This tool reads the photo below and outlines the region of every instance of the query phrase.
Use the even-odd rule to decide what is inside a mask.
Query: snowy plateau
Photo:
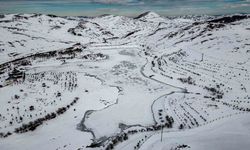
[[[250,16],[246,14],[236,14],[224,16],[198,16],[164,17],[152,12],[147,12],[134,18],[122,16],[104,15],[97,17],[60,17],[52,15],[34,14],[12,14],[0,15],[0,150],[81,150],[85,149],[150,150],[250,150],[250,144]]]

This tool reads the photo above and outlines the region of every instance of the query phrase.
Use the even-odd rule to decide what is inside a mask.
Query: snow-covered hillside
[[[105,15],[93,18],[83,17],[58,17],[53,15],[31,14],[12,14],[0,16],[0,105],[0,150],[26,150],[41,149],[57,150],[90,149],[117,149],[121,150],[154,149],[174,150],[195,149],[210,150],[235,149],[248,150],[250,146],[249,142],[250,136],[250,35],[250,15],[235,14],[230,16],[187,16],[166,18],[152,12],[147,12],[135,18],[121,16]]]

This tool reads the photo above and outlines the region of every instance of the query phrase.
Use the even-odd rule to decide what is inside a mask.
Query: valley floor
[[[58,17],[53,15],[31,14],[15,14],[3,15],[0,19],[0,32],[6,36],[0,38],[0,150],[19,150],[48,149],[66,150],[77,149],[106,149],[143,150],[160,149],[179,150],[190,149],[194,150],[225,149],[229,150],[238,149],[247,150],[250,146],[249,142],[250,134],[250,114],[250,72],[250,43],[250,15],[212,16],[188,16],[169,18],[162,17],[152,12],[148,12],[135,18],[107,15],[93,18],[81,17]]]

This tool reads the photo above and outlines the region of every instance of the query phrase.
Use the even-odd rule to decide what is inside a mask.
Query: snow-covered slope
[[[105,15],[93,18],[81,17],[59,17],[52,15],[30,14],[8,14],[0,17],[0,105],[0,150],[23,149],[27,150],[40,149],[165,149],[177,150],[184,149],[234,149],[236,146],[241,149],[249,149],[249,129],[250,93],[250,61],[250,16],[238,14],[227,16],[189,16],[166,18],[152,12],[147,12],[135,18],[121,16]],[[217,146],[218,141],[226,144]],[[215,136],[219,141],[212,140]],[[240,129],[231,132],[236,127]]]

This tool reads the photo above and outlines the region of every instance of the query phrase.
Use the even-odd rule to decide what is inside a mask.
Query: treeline
[[[122,133],[114,137],[112,137],[106,147],[106,150],[110,150],[114,149],[114,148],[117,144],[122,142],[128,140],[129,135],[131,135],[141,132],[143,132],[158,131],[165,127],[170,128],[172,128],[174,121],[174,119],[170,116],[167,115],[165,118],[166,119],[166,123],[164,124],[158,125],[154,125],[147,127],[144,128],[146,129],[140,129],[130,130],[126,133]],[[99,143],[95,143],[95,142],[90,145],[86,147],[93,148],[99,147],[103,144]]]

